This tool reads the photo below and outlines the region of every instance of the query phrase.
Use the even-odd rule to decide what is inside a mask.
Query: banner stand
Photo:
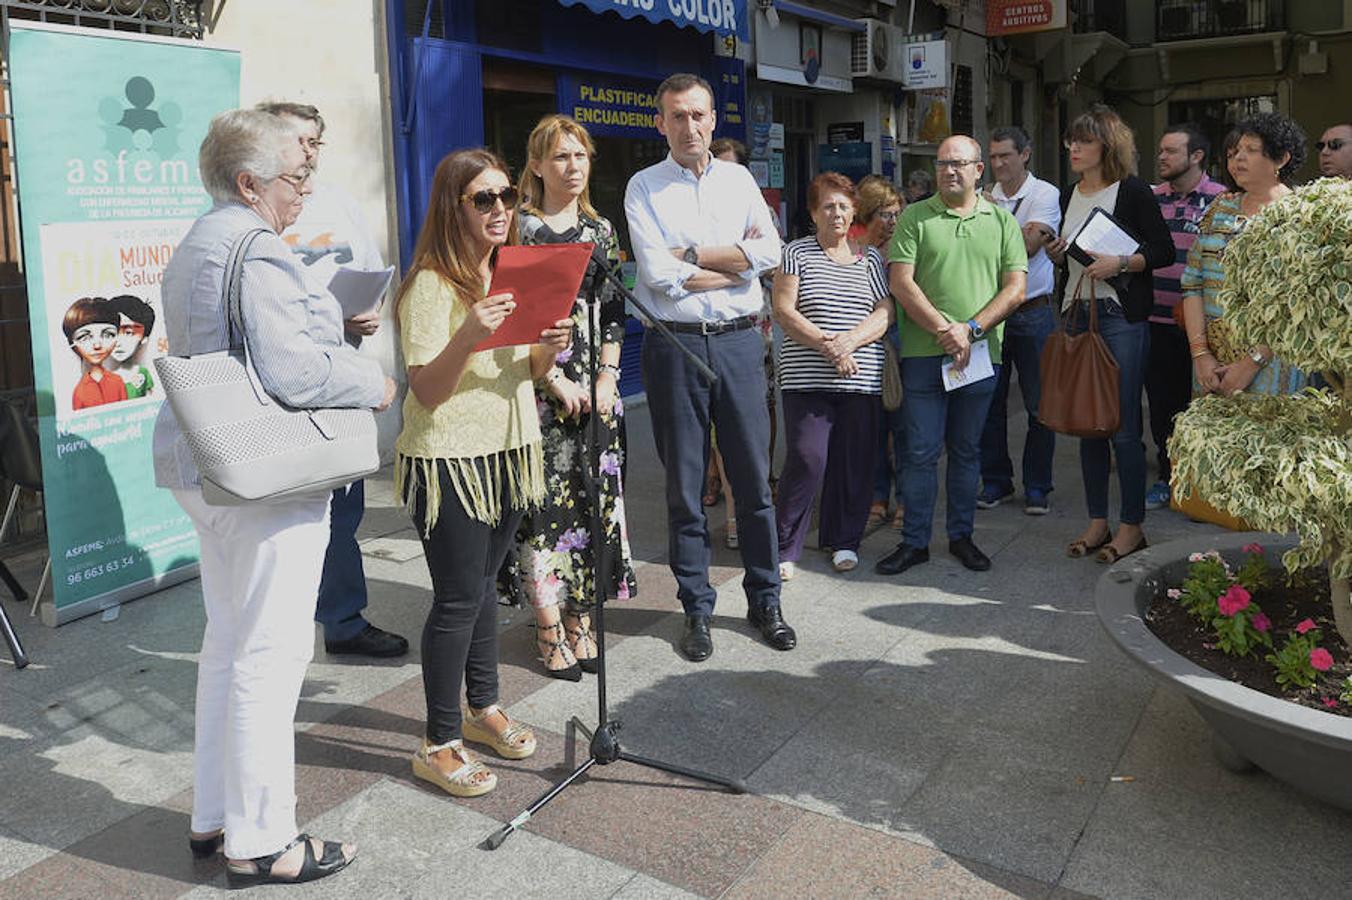
[[[188,40],[11,20],[9,52],[15,159],[43,474],[43,497],[51,566],[52,598],[41,603],[43,623],[55,626],[197,576],[199,552],[194,527],[171,493],[155,486],[152,447],[153,428],[164,399],[152,362],[169,350],[159,287],[165,267],[191,223],[213,205],[198,175],[197,153],[213,116],[239,105],[240,53]]]

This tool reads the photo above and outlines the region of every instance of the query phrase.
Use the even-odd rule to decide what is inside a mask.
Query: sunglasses
[[[1326,148],[1332,151],[1339,151],[1344,146],[1349,143],[1349,139],[1332,139],[1328,141],[1317,141],[1314,145],[1317,151],[1321,152]]]
[[[516,204],[520,195],[515,187],[507,186],[497,191],[481,190],[472,194],[462,194],[461,202],[468,200],[472,202],[476,211],[482,214],[486,214],[493,210],[498,200],[501,200],[505,209],[512,209]]]

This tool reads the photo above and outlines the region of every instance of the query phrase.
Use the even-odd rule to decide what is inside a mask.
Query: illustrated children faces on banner
[[[110,298],[86,297],[75,300],[64,314],[63,329],[71,350],[80,361],[81,373],[72,393],[71,410],[75,411],[120,401],[151,396],[155,386],[149,362],[155,354],[149,352],[156,316],[154,309],[142,299],[132,295],[119,295]]]

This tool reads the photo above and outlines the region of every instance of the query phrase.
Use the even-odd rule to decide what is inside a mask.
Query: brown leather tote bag
[[[1083,274],[1076,286],[1070,312],[1063,318],[1062,327],[1048,336],[1041,358],[1041,390],[1038,413],[1040,421],[1051,431],[1084,438],[1109,438],[1118,430],[1120,423],[1119,367],[1098,331],[1097,306],[1093,278],[1090,279],[1089,326],[1087,331],[1074,335],[1069,332],[1080,306],[1082,286],[1085,280]]]

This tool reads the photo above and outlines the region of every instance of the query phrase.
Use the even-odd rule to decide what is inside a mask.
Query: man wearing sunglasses
[[[1329,177],[1352,178],[1352,124],[1343,123],[1332,126],[1325,131],[1315,146],[1318,152],[1319,168],[1322,176]]]
[[[756,325],[764,302],[758,274],[778,265],[782,249],[765,201],[746,167],[712,157],[709,149],[715,122],[712,87],[699,76],[677,73],[657,88],[657,127],[671,148],[668,158],[633,175],[626,189],[625,212],[638,267],[635,292],[672,331],[676,340],[707,363],[720,378],[710,386],[677,349],[658,334],[649,333],[643,342],[642,368],[657,449],[666,472],[670,563],[687,620],[679,649],[694,663],[708,659],[714,650],[710,630],[716,595],[709,582],[710,542],[702,500],[710,426],[714,428],[735,501],[749,620],[775,650],[790,650],[797,637],[781,616],[775,511],[768,482],[770,423],[765,397],[764,344]]]
[[[405,638],[372,625],[363,617],[367,602],[366,580],[356,533],[364,514],[364,482],[360,480],[333,492],[330,511],[331,533],[319,589],[315,619],[323,625],[327,653],[381,658],[404,655],[409,647]],[[369,226],[354,198],[336,184],[311,178],[312,189],[297,220],[281,237],[300,258],[315,290],[325,290],[339,267],[371,271],[385,268]],[[315,106],[300,103],[274,102],[259,104],[258,110],[280,116],[295,128],[310,171],[317,169],[325,123]],[[345,320],[344,329],[348,342],[359,347],[364,337],[374,335],[380,326],[378,310]]]

